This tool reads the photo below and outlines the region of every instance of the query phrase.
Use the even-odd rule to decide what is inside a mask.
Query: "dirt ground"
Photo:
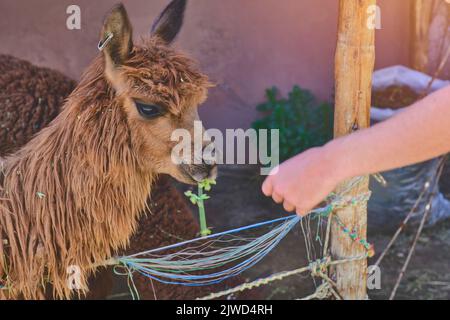
[[[261,180],[256,167],[222,167],[217,185],[211,194],[211,199],[206,202],[208,224],[216,232],[257,222],[276,218],[283,214],[283,208],[274,204],[269,200],[264,198],[260,191]],[[397,293],[396,299],[450,299],[450,249],[450,221],[444,221],[436,226],[426,229],[422,234],[411,262]],[[305,245],[301,231],[299,226],[268,256],[254,267],[245,273],[246,279],[254,279],[267,276],[276,272],[294,269],[307,264]],[[381,290],[369,290],[369,298],[374,299],[387,299],[397,278],[415,233],[416,229],[412,228],[405,231],[381,265]],[[295,276],[268,286],[264,291],[265,299],[294,299],[304,297],[314,291],[314,285],[310,276],[305,274],[301,276]],[[385,248],[392,235],[381,232],[371,232],[369,227],[369,242],[374,244],[378,254]],[[441,181],[441,191],[450,198],[450,166],[448,165]],[[374,263],[376,257],[369,262]]]

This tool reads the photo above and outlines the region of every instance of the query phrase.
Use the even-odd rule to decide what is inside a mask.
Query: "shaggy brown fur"
[[[45,282],[51,283],[56,298],[70,298],[71,291],[67,284],[67,268],[73,264],[81,269],[81,284],[85,287],[87,278],[95,269],[94,265],[103,262],[128,244],[129,238],[136,228],[137,220],[144,208],[151,184],[157,172],[152,170],[150,165],[158,162],[158,155],[149,154],[148,137],[142,136],[144,132],[137,120],[133,123],[123,106],[123,96],[116,96],[113,89],[105,78],[103,56],[99,56],[88,69],[77,88],[69,97],[61,114],[22,149],[5,160],[2,171],[0,197],[0,233],[8,244],[0,243],[0,278],[6,278],[9,298],[41,298]],[[134,47],[130,57],[119,70],[123,77],[128,80],[126,95],[163,103],[170,112],[170,117],[181,118],[184,106],[196,106],[205,99],[207,79],[195,70],[191,61],[153,38],[140,47]],[[185,80],[180,83],[180,76]]]
[[[64,101],[67,97],[71,86],[75,87],[74,82],[56,71],[31,65],[30,63],[10,56],[0,55],[0,68],[5,76],[0,75],[0,88],[4,88],[0,102],[0,117],[5,116],[4,107],[8,106],[7,112],[12,113],[12,117],[2,119],[7,120],[12,119],[16,121],[6,122],[10,133],[14,132],[16,137],[21,137],[14,139],[7,135],[0,135],[0,156],[5,156],[6,152],[13,152],[23,146],[40,128],[48,125],[59,112],[61,105],[56,104],[56,101]],[[154,183],[149,204],[149,210],[139,219],[137,231],[133,236],[125,253],[134,253],[152,248],[164,246],[181,240],[195,237],[199,231],[198,225],[192,214],[185,197],[174,187],[169,178],[163,176]],[[220,290],[222,286],[206,287],[190,287],[166,285],[154,282],[152,286],[149,279],[136,274],[134,280],[142,299],[190,299],[205,295],[213,291]],[[90,280],[88,298],[102,299],[108,296],[112,287],[112,270],[99,269],[94,280]],[[35,101],[44,96],[47,105],[43,102],[36,107]],[[250,295],[246,293],[238,298],[257,298],[254,293]],[[22,128],[30,118],[34,121],[28,126]],[[229,286],[233,285],[235,281],[229,280],[224,283]],[[4,103],[12,95],[16,98]],[[27,81],[21,80],[25,74]],[[31,102],[25,104],[21,101]]]
[[[17,146],[21,146],[28,142],[31,136],[47,125],[49,121],[58,115],[64,100],[75,87],[76,83],[58,72],[50,69],[37,67],[26,61],[9,56],[0,54],[0,156],[15,151]]]

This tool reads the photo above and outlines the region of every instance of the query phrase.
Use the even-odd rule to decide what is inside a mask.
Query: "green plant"
[[[279,92],[276,87],[266,90],[267,101],[257,106],[257,110],[264,114],[263,118],[256,121],[251,125],[255,129],[279,129],[280,138],[279,142],[280,152],[280,161],[283,161],[307,149],[322,145],[332,139],[333,135],[333,107],[327,103],[318,103],[312,93],[297,86],[294,86],[287,99],[283,98],[279,98]]]
[[[194,194],[191,190],[185,192],[185,194],[190,200],[194,205],[197,205],[199,212],[200,230],[200,234],[202,237],[210,235],[212,232],[207,226],[205,209],[204,205],[204,201],[210,198],[204,191],[211,191],[212,185],[216,185],[216,181],[211,179],[206,179],[198,183],[198,194]]]

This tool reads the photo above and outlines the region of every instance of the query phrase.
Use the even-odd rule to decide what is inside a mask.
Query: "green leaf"
[[[213,233],[212,232],[209,228],[207,228],[202,230],[201,229],[200,235],[203,237],[207,236]]]
[[[36,196],[37,195],[39,199],[43,199],[47,196],[43,193],[41,192],[36,192]]]
[[[266,90],[266,102],[257,106],[257,110],[263,113],[263,117],[253,122],[252,127],[256,129],[279,129],[280,137],[280,160],[283,161],[309,148],[322,145],[332,139],[333,135],[333,106],[327,103],[318,103],[311,92],[303,89],[295,85],[289,94],[287,99],[278,97],[279,93],[278,89],[275,87]],[[272,143],[269,139],[269,148]]]
[[[216,181],[212,179],[205,179],[202,181],[198,183],[199,187],[207,191],[210,191],[212,186],[216,184]]]

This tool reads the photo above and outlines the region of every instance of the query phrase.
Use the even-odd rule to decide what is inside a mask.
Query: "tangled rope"
[[[289,271],[280,272],[265,278],[260,279],[242,284],[236,287],[221,291],[216,293],[212,293],[197,300],[208,300],[215,299],[235,293],[256,288],[260,286],[268,284],[275,281],[279,281],[289,277],[307,272],[310,272],[313,276],[320,277],[327,277],[327,286],[321,286],[316,289],[316,293],[308,297],[312,298],[315,294],[324,294],[323,290],[329,286],[329,282],[334,283],[326,274],[328,267],[334,265],[359,261],[367,258],[367,254],[363,256],[333,261],[328,257],[312,262],[307,266]],[[317,292],[321,290],[321,293]]]
[[[273,224],[279,221],[284,221],[269,232],[255,239],[245,239],[238,237],[233,237],[211,241],[211,239],[231,234],[229,232],[207,237],[207,239],[200,238],[187,243],[199,243],[195,246],[172,253],[164,254],[157,254],[186,244],[183,243],[141,253],[132,256],[117,258],[118,263],[130,270],[136,271],[149,278],[164,283],[191,286],[198,286],[215,284],[238,274],[251,267],[258,262],[272,250],[299,221],[299,217],[293,216],[282,219],[278,219],[261,224],[246,227],[245,231],[266,224]],[[225,242],[229,245],[223,248],[216,247],[219,242]],[[203,274],[199,273],[206,271],[219,268],[219,271]],[[245,242],[239,246],[237,242]]]
[[[133,272],[137,272],[146,277],[163,283],[190,286],[202,286],[216,284],[237,275],[250,268],[260,261],[279,244],[282,239],[303,219],[298,216],[292,215],[239,228],[154,249],[127,256],[112,259],[105,264],[116,265],[115,273],[128,276],[129,286],[134,299],[138,296],[132,281]],[[324,217],[333,218],[345,233],[354,241],[358,242],[367,249],[367,254],[361,257],[352,258],[335,261],[325,255],[326,249],[322,259],[312,262],[308,266],[290,271],[278,273],[266,278],[243,284],[235,288],[230,289],[204,297],[203,299],[211,299],[252,288],[304,272],[311,272],[313,276],[322,278],[327,285],[323,285],[318,288],[317,295],[323,296],[325,289],[337,298],[338,294],[332,289],[334,282],[326,276],[328,266],[364,259],[373,255],[373,248],[366,240],[359,237],[356,230],[349,230],[340,221],[338,217],[331,214],[334,210],[350,206],[366,205],[370,197],[370,192],[354,196],[346,195],[364,178],[356,178],[351,181],[346,189],[340,195],[332,194],[328,199],[328,205],[314,210],[310,213],[311,217],[320,219]],[[274,226],[270,231],[256,237],[245,237],[236,235],[245,231],[259,229],[265,226]],[[329,240],[327,235],[326,246]]]

